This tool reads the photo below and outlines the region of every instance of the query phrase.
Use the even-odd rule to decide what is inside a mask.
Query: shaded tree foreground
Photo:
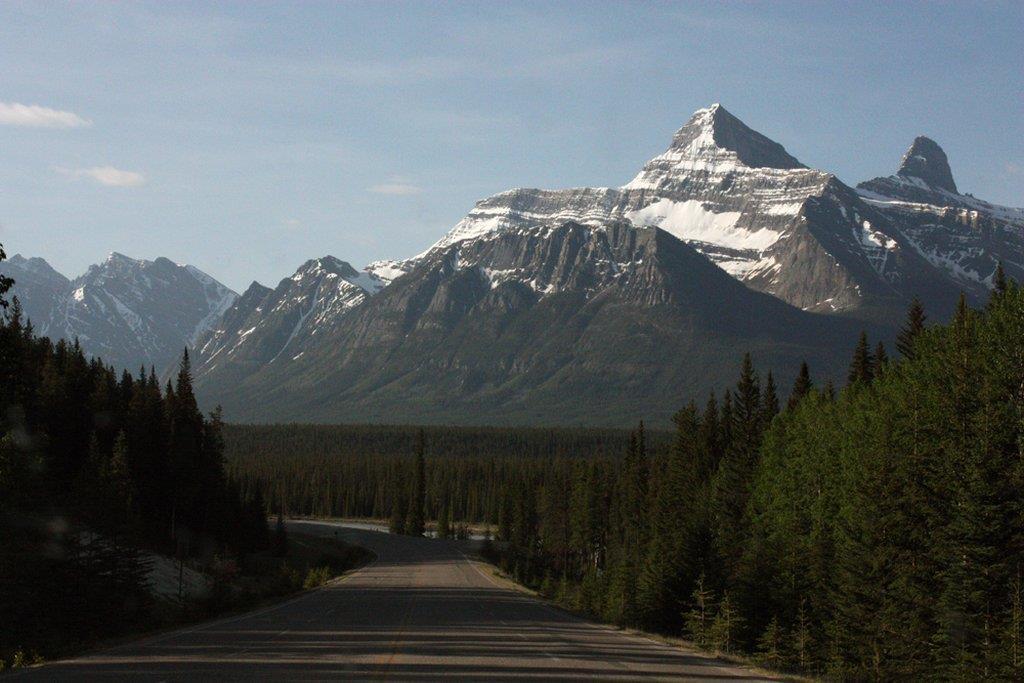
[[[245,491],[225,474],[220,411],[204,417],[196,406],[187,351],[174,381],[161,390],[153,370],[119,374],[98,359],[87,359],[78,344],[36,337],[16,298],[8,305],[3,297],[11,282],[0,278],[0,663],[26,664],[36,652],[45,654],[70,650],[105,634],[130,631],[153,623],[152,570],[167,556],[178,558],[180,582],[184,580],[186,562],[200,563],[215,574],[210,607],[224,596],[217,592],[245,566],[245,558],[267,546],[266,508],[260,491]]]

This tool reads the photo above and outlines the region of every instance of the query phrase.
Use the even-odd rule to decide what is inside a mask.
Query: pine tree
[[[786,660],[783,650],[785,635],[781,627],[777,616],[773,616],[765,630],[758,638],[755,651],[759,662],[764,666],[770,669],[776,670],[781,669]]]
[[[750,355],[745,354],[740,377],[736,386],[732,411],[732,424],[730,445],[720,463],[714,482],[714,498],[713,502],[715,543],[718,558],[722,563],[720,578],[727,579],[733,578],[745,549],[746,531],[744,516],[750,492],[750,483],[758,461],[764,425],[759,381],[753,367]]]
[[[808,613],[806,607],[806,598],[802,598],[798,610],[797,616],[792,633],[792,663],[802,672],[810,671],[811,659],[812,638]]]
[[[170,486],[171,493],[173,534],[176,539],[180,530],[184,528],[196,533],[206,531],[208,506],[203,494],[209,470],[204,461],[203,447],[204,421],[198,407],[192,386],[191,365],[187,348],[183,353],[173,391],[168,382],[167,396],[169,424]]]
[[[686,627],[690,637],[695,643],[703,647],[708,645],[710,638],[712,624],[714,617],[713,593],[705,587],[705,576],[702,572],[698,579],[691,600],[692,607],[686,615],[685,620]]]
[[[288,553],[288,539],[287,530],[282,513],[278,512],[275,525],[274,533],[271,545],[271,554],[277,557],[285,557]]]
[[[888,362],[888,357],[883,342],[879,341],[876,346],[873,358],[872,376],[876,378],[881,377]]]
[[[417,434],[413,479],[413,490],[409,500],[410,506],[406,522],[405,533],[416,536],[422,536],[425,531],[425,490],[426,486],[425,475],[425,435],[422,429]]]
[[[854,354],[850,365],[848,374],[847,385],[852,386],[859,384],[864,385],[869,384],[873,378],[873,373],[874,359],[871,353],[866,332],[862,331],[858,342],[855,348]]]
[[[999,261],[994,272],[992,280],[993,284],[993,292],[995,296],[1000,296],[1006,293],[1008,289],[1008,281],[1001,261]]]
[[[450,506],[448,500],[442,500],[440,507],[440,512],[438,517],[436,535],[439,538],[447,538],[451,537],[450,518]]]
[[[637,583],[640,563],[646,545],[648,488],[647,481],[648,471],[646,439],[642,420],[636,431],[631,434],[629,447],[616,483],[617,531],[611,552],[615,557],[610,584],[608,600],[608,619],[618,624],[632,626],[638,624],[641,617],[638,601]]]
[[[11,278],[0,274],[0,312],[6,310],[9,304],[5,297],[7,293],[14,284],[14,280]],[[0,262],[6,259],[6,253],[4,252],[2,244],[0,244]]]
[[[711,626],[710,633],[710,641],[716,651],[729,654],[733,652],[737,646],[737,636],[742,626],[743,620],[732,604],[727,591],[723,596]]]
[[[806,361],[802,361],[798,375],[795,381],[786,407],[787,411],[792,411],[802,398],[809,393],[813,386]]]
[[[1004,657],[1004,673],[1008,679],[1020,680],[1024,674],[1024,586],[1021,579],[1020,568],[1012,579],[1010,590],[1008,616],[1006,620],[1006,632],[1004,640],[1006,651]]]
[[[834,384],[831,378],[827,378],[822,390],[822,395],[828,400],[833,402],[836,398],[836,392]]]
[[[674,416],[676,427],[676,440],[669,454],[650,515],[651,522],[645,561],[639,566],[638,592],[637,601],[643,624],[651,628],[672,631],[679,629],[694,585],[709,555],[710,535],[707,505],[709,466],[707,462],[710,456],[704,450],[696,407],[692,403]]]
[[[722,426],[723,418],[719,410],[717,400],[713,391],[709,396],[700,420],[699,440],[702,451],[705,455],[705,459],[700,468],[700,481],[708,481],[714,471],[716,471],[723,453],[723,443]]]
[[[774,417],[780,412],[780,407],[773,375],[770,371],[767,373],[764,391],[762,399],[763,420],[765,428],[769,424]]]
[[[408,499],[406,482],[400,469],[395,474],[393,481],[393,489],[391,495],[391,511],[389,527],[390,533],[397,534],[406,534],[406,522],[409,504]]]
[[[134,495],[128,459],[129,459],[127,436],[124,431],[119,431],[113,446],[111,458],[103,473],[106,486],[113,498],[114,511],[122,521],[127,519],[134,509]]]
[[[908,310],[905,324],[898,335],[896,344],[898,352],[905,358],[912,358],[914,355],[914,345],[916,340],[924,329],[926,318],[923,307],[919,299],[915,297],[912,302]]]

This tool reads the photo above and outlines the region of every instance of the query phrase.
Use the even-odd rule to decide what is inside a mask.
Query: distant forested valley
[[[793,387],[783,391],[747,357],[736,384],[701,404],[687,403],[675,414],[675,433],[599,430],[538,430],[390,427],[228,426],[228,469],[245,490],[256,491],[272,506],[289,514],[387,517],[393,530],[420,533],[425,519],[446,536],[461,522],[485,527],[488,552],[513,576],[570,609],[618,624],[684,637],[712,650],[751,655],[770,668],[843,679],[1020,679],[1024,674],[1024,350],[1024,290],[1001,277],[985,310],[973,310],[962,300],[950,324],[926,324],[925,312],[915,303],[892,351],[864,337],[851,340],[852,357],[845,387],[816,383],[805,365]]]

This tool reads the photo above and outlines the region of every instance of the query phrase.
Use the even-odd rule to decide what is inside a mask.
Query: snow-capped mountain
[[[298,347],[334,324],[346,313],[383,288],[386,283],[372,273],[356,271],[351,265],[331,256],[306,261],[290,278],[283,279],[273,291],[255,282],[233,304],[216,324],[197,340],[196,375],[201,376],[214,372],[217,368],[250,369],[280,361],[295,360]]]
[[[24,308],[39,333],[53,338],[78,339],[86,353],[99,356],[107,363],[134,371],[145,364],[163,371],[173,366],[185,347],[193,345],[234,303],[238,295],[194,266],[176,264],[165,258],[147,261],[112,253],[103,263],[91,266],[84,275],[69,282],[41,259],[25,259],[17,255],[0,266],[17,281],[12,292],[25,302]]]
[[[945,153],[938,144],[926,137],[917,137],[903,158],[896,174],[860,183],[857,189],[866,202],[885,213],[916,252],[956,283],[980,299],[990,287],[997,265],[1001,262],[1007,275],[1019,281],[1024,280],[1024,209],[999,206],[959,192]]]
[[[805,167],[778,144],[746,126],[719,104],[700,110],[676,133],[668,150],[648,162],[632,180],[618,188],[579,188],[567,190],[515,189],[484,199],[442,239],[422,254],[407,260],[372,263],[368,268],[390,278],[407,271],[426,256],[457,243],[482,239],[506,231],[572,220],[592,227],[626,219],[636,227],[657,226],[694,247],[732,276],[756,290],[766,292],[801,309],[820,312],[854,312],[883,306],[903,308],[907,287],[934,290],[938,284],[919,255],[907,246],[886,217],[831,174]]]
[[[292,319],[274,336],[279,341],[257,361],[215,361],[203,375],[201,390],[241,419],[386,420],[399,411],[405,419],[504,421],[562,421],[612,415],[624,402],[651,416],[675,404],[674,395],[694,396],[730,380],[735,358],[749,348],[776,371],[792,370],[800,356],[827,373],[843,368],[849,342],[863,324],[884,338],[902,318],[911,297],[921,296],[930,314],[940,318],[953,304],[962,284],[954,271],[922,245],[921,226],[902,218],[893,193],[856,191],[827,172],[807,168],[784,149],[716,105],[699,111],[676,133],[668,150],[648,162],[631,181],[618,188],[514,189],[482,200],[451,231],[423,253],[407,260],[375,262],[366,270],[388,286],[335,315],[319,317],[315,329],[297,336]],[[896,183],[934,189],[978,211],[979,201],[957,194],[946,162],[919,145]],[[958,232],[940,230],[931,239],[936,249]],[[257,329],[258,316],[238,326],[241,334]],[[309,310],[315,297],[306,296],[300,310]],[[971,293],[980,301],[984,287]]]

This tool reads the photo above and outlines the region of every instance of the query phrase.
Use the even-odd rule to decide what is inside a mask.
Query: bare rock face
[[[85,352],[119,368],[135,370],[141,366],[155,366],[161,373],[175,364],[186,347],[190,347],[234,302],[237,294],[193,266],[176,264],[165,258],[148,261],[113,253],[103,263],[91,266],[88,272],[70,282],[39,258],[27,259],[16,256],[0,265],[16,280],[14,294],[24,301],[25,310],[39,334],[56,339],[78,340]]]
[[[267,364],[292,359],[293,349],[328,326],[382,288],[385,284],[374,276],[356,271],[351,265],[332,256],[308,260],[289,278],[283,279],[273,291],[255,282],[239,297],[218,322],[196,341],[196,376],[200,379],[222,368],[233,376],[256,370]]]
[[[904,157],[896,174],[863,182],[857,188],[863,199],[890,221],[912,250],[955,287],[963,289],[977,302],[983,300],[991,287],[996,268],[1001,263],[1007,275],[1019,281],[1024,279],[1024,209],[999,206],[958,191],[945,154],[937,144],[928,138],[917,137]]]
[[[946,155],[939,145],[927,137],[920,136],[915,139],[910,148],[903,157],[896,175],[906,178],[915,178],[922,181],[932,188],[949,192],[954,194],[958,193]]]

